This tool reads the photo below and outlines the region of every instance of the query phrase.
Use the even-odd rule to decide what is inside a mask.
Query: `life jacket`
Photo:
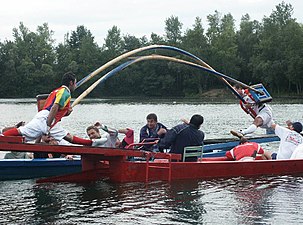
[[[252,142],[246,142],[246,143],[238,145],[229,151],[226,152],[226,156],[228,159],[235,160],[240,160],[245,157],[252,157],[256,160],[262,160],[262,155],[264,154],[264,150],[263,149],[258,143]]]
[[[240,105],[243,110],[248,114],[250,114],[254,119],[257,115],[257,114],[253,109],[253,108],[249,106],[245,106],[245,104],[256,104],[256,102],[252,95],[251,94],[248,89],[244,89],[244,94],[247,96],[248,100],[244,102],[243,103],[240,99]]]
[[[62,86],[52,91],[47,98],[45,103],[43,107],[43,110],[47,110],[50,111],[53,105],[53,104],[57,103],[61,106],[60,107],[56,115],[55,116],[55,120],[51,126],[52,127],[64,117],[68,113],[70,106],[70,100],[71,98],[70,91],[67,86],[62,85]]]

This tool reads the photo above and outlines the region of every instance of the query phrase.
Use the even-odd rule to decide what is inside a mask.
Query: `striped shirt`
[[[55,120],[58,121],[64,116],[70,107],[70,103],[71,95],[69,88],[63,85],[62,86],[58,88],[51,92],[46,101],[44,105],[43,110],[48,110],[49,112],[54,104],[59,104],[59,110],[55,117]]]

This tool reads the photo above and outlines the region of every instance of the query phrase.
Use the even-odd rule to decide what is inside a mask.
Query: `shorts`
[[[270,128],[272,124],[273,117],[272,112],[270,107],[266,105],[258,114],[256,117],[260,117],[263,121],[263,123],[261,127],[264,128]]]
[[[24,126],[20,127],[19,130],[21,134],[25,137],[25,141],[27,142],[29,141],[33,141],[45,134],[47,133],[47,123],[46,123],[49,112],[48,110],[43,110],[39,112],[38,112],[32,120]],[[61,141],[68,133],[67,131],[63,129],[59,123],[57,123],[49,132],[51,137],[58,141]]]

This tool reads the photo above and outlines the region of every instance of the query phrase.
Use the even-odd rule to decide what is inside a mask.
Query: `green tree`
[[[13,85],[19,83],[18,79],[19,80],[15,65],[17,54],[16,55],[17,49],[17,48],[14,42],[10,41],[5,41],[4,43],[0,43],[0,79],[1,81],[0,96],[5,97],[18,97],[18,91],[19,91],[15,85]]]
[[[293,35],[300,33],[299,29],[294,30],[295,20],[291,17],[293,13],[293,9],[291,5],[283,2],[275,7],[277,9],[273,11],[270,16],[263,19],[263,24],[260,35],[260,40],[253,58],[253,74],[256,79],[262,81],[267,86],[271,87],[271,89],[278,93],[283,93],[286,89],[286,88],[291,86],[289,76],[292,76],[293,72],[297,73],[293,69],[291,73],[287,73],[290,63],[294,56],[292,54],[292,59],[288,58],[290,50],[297,48],[296,44],[292,45],[293,41],[292,39]],[[298,63],[298,59],[294,61]]]
[[[150,37],[151,41],[150,39],[150,44],[165,44],[165,42],[164,38],[154,33],[152,33]]]
[[[41,68],[47,65],[52,68],[54,66],[55,58],[55,54],[53,46],[53,38],[52,40],[53,31],[49,30],[48,25],[44,23],[42,26],[38,26],[36,33],[31,31],[20,22],[19,28],[13,28],[13,34],[15,41],[16,48],[15,57],[15,63],[14,63],[16,72],[19,78],[15,84],[18,89],[18,95],[25,97],[32,97],[38,94],[34,84],[36,83],[38,78],[44,81],[43,87],[41,91],[46,92],[50,87],[52,82],[44,82],[47,81],[52,81],[52,80],[54,74],[52,72],[50,77],[49,69],[47,73]]]
[[[182,28],[183,24],[180,22],[178,17],[176,16],[171,16],[165,20],[165,33],[167,43],[171,45],[177,46],[181,43],[182,39]]]
[[[215,11],[215,14],[207,16],[209,27],[206,34],[210,48],[210,54],[209,61],[211,65],[213,65],[214,69],[232,77],[237,78],[239,77],[240,70],[238,64],[239,66],[239,60],[237,56],[237,48],[235,27],[234,20],[231,14],[229,13],[225,15],[221,18],[220,12]]]
[[[67,41],[69,48],[71,56],[70,62],[67,67],[71,70],[76,70],[74,73],[79,74],[79,79],[87,75],[101,65],[100,59],[101,57],[101,51],[97,44],[94,40],[92,33],[87,28],[82,25],[77,27],[76,31],[72,31],[70,38]]]
[[[130,35],[125,35],[127,36],[123,36],[123,49],[127,51],[132,51],[130,50],[136,49],[142,47],[140,40],[141,39],[139,39],[134,36]]]
[[[257,20],[252,21],[250,20],[250,16],[247,14],[241,17],[240,30],[236,33],[238,50],[237,54],[239,58],[240,73],[239,78],[242,82],[247,83],[251,83],[253,80],[253,66],[251,62],[252,56],[253,58],[255,46],[259,43],[260,39],[259,35],[260,31],[260,24]]]
[[[123,46],[124,46],[123,40],[121,36],[121,32],[118,28],[117,26],[113,26],[108,32],[108,33],[105,39],[105,43],[103,47],[107,56],[107,58],[109,58],[111,59],[121,54],[123,50]]]
[[[209,47],[206,36],[205,36],[201,18],[196,17],[195,22],[192,29],[187,29],[183,38],[182,47],[191,53],[197,56],[201,59],[207,58],[209,54]],[[191,95],[202,94],[203,90],[207,90],[209,86],[209,80],[213,80],[209,75],[204,72],[198,70],[193,68],[186,68],[182,69],[186,75],[185,76],[184,90],[186,94]]]

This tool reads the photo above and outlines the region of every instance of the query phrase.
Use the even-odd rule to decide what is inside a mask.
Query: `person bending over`
[[[34,118],[27,124],[19,128],[14,128],[3,132],[3,136],[17,136],[21,135],[25,137],[26,142],[35,140],[45,134],[53,137],[59,142],[63,139],[71,143],[91,146],[98,143],[95,141],[85,139],[72,135],[61,127],[60,122],[63,116],[68,116],[72,112],[72,108],[70,106],[71,92],[75,91],[76,85],[76,77],[72,72],[68,72],[63,75],[62,82],[62,86],[52,91],[46,100],[45,104],[42,110],[36,114]]]
[[[242,160],[240,161],[249,160],[264,160],[271,159],[270,154],[265,154],[265,152],[263,148],[258,143],[254,142],[249,142],[245,137],[241,137],[240,142],[240,144],[229,151],[226,152],[226,157],[231,160],[238,160],[236,161]]]
[[[175,126],[166,133],[165,137],[159,140],[158,144],[159,148],[167,149],[170,148],[170,153],[182,154],[182,158],[183,156],[184,148],[190,146],[199,146],[203,145],[204,137],[205,136],[203,131],[199,130],[204,120],[203,116],[199,115],[200,114],[196,114],[191,117],[191,118],[188,124],[184,123]],[[187,162],[188,161],[197,161],[197,157],[192,157],[194,158],[188,158]]]

